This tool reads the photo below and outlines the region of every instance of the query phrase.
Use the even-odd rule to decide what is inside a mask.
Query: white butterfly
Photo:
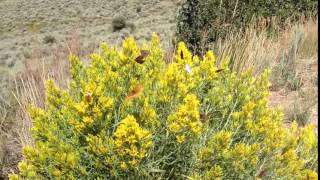
[[[187,64],[186,63],[185,70],[186,72],[190,74],[191,72],[191,67]]]

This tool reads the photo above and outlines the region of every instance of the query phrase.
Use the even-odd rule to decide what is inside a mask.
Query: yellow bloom
[[[129,115],[124,119],[121,122],[114,134],[115,138],[116,151],[119,156],[129,160],[128,163],[133,167],[134,167],[139,163],[141,159],[145,157],[147,151],[152,144],[151,136],[150,132],[141,128],[134,117]]]
[[[179,135],[181,136],[176,136],[177,140],[177,142],[181,144],[184,143],[185,139],[185,136],[183,135]]]
[[[138,163],[139,162],[135,159],[134,159],[130,161],[129,160],[129,164],[132,166],[130,167],[136,167]]]
[[[79,103],[76,103],[74,106],[75,108],[78,112],[83,114],[85,112],[86,106],[84,102],[83,101]]]
[[[202,131],[202,124],[200,120],[200,116],[198,110],[199,102],[196,97],[195,95],[187,95],[184,100],[184,102],[178,109],[178,111],[172,114],[168,117],[168,128],[177,138],[177,142],[180,143],[184,142],[184,141],[186,137],[189,139],[194,139],[200,135]]]
[[[76,161],[77,158],[75,154],[73,153],[68,153],[67,156],[66,161],[68,164],[69,165],[71,166],[69,167],[74,167],[76,165],[77,159]]]
[[[179,42],[178,45],[177,53],[175,57],[176,61],[179,63],[185,63],[191,65],[192,65],[192,55],[191,53],[187,48],[184,42]]]
[[[223,169],[218,165],[214,165],[214,166],[210,168],[210,170],[206,172],[205,177],[205,179],[213,179],[211,178],[217,179],[221,179],[219,178],[223,176]]]
[[[306,148],[306,150],[309,150],[317,144],[317,138],[315,134],[315,130],[314,132],[315,126],[311,123],[309,124],[305,127],[302,129],[301,138],[301,139],[303,143]]]
[[[100,104],[102,108],[107,109],[111,108],[113,104],[113,100],[109,97],[105,96],[101,96],[99,99],[99,104]]]
[[[307,178],[305,179],[312,180],[317,180],[318,178],[318,173],[314,171],[310,170],[307,170]]]
[[[121,162],[120,164],[120,168],[123,170],[127,170],[128,168],[127,164],[125,162]]]
[[[77,123],[75,126],[76,131],[79,132],[83,129],[85,128],[85,124],[83,123]]]
[[[59,170],[55,168],[52,170],[52,175],[56,177],[57,178],[61,177],[59,178],[61,178],[62,172]]]
[[[83,118],[83,122],[88,125],[92,124],[93,123],[93,119],[91,117],[87,116],[86,116],[84,117]]]
[[[19,176],[16,174],[9,174],[9,180],[20,180]]]
[[[141,112],[141,116],[142,116],[144,120],[143,123],[144,123],[149,127],[152,129],[154,129],[159,126],[159,120],[158,122],[157,117],[155,109],[151,106],[150,105],[148,101],[148,99],[145,99],[143,107],[143,111]]]
[[[222,169],[219,165],[215,165],[211,171],[212,171],[213,178],[214,177],[219,177],[223,175],[223,173]]]

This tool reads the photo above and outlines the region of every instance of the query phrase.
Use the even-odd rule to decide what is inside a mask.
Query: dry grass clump
[[[275,40],[268,38],[268,33],[266,29],[265,29],[258,33],[255,28],[251,27],[242,35],[241,33],[228,35],[225,40],[219,39],[216,43],[212,44],[212,48],[221,58],[225,56],[229,56],[231,61],[231,69],[237,72],[242,72],[246,69],[253,66],[257,75],[264,69],[271,66],[274,60],[278,58],[280,49],[280,44],[274,42]]]
[[[93,52],[93,47],[86,48],[82,47],[82,46],[79,34],[76,31],[71,33],[71,35],[64,47],[60,46],[52,49],[50,56],[42,55],[44,54],[41,49],[34,49],[32,58],[25,62],[25,71],[17,76],[15,80],[15,91],[14,95],[17,101],[19,106],[17,114],[19,121],[21,120],[23,125],[22,129],[18,130],[22,138],[20,140],[23,145],[28,144],[32,144],[32,139],[31,141],[29,130],[32,125],[27,111],[28,106],[32,104],[38,107],[45,108],[45,98],[46,100],[44,83],[49,79],[53,80],[59,87],[66,88],[69,80],[69,66],[68,57],[70,53],[75,54],[81,57],[84,57],[84,55]]]
[[[270,36],[270,32],[265,28],[264,23],[258,24],[253,24],[245,30],[245,34],[239,33],[229,33],[224,40],[221,39],[211,45],[211,49],[213,49],[216,54],[220,56],[218,59],[229,55],[231,62],[231,69],[240,73],[250,67],[254,68],[255,74],[259,74],[266,68],[272,68],[271,83],[272,83],[271,90],[276,92],[271,94],[270,103],[274,106],[281,105],[285,108],[287,122],[291,122],[294,118],[301,126],[310,120],[311,112],[317,103],[317,92],[317,82],[318,72],[317,68],[318,60],[318,23],[317,19],[301,19],[299,23],[291,24],[287,24],[286,30],[277,32],[277,36]],[[303,96],[300,94],[307,94]],[[317,121],[315,119],[311,121]]]
[[[17,164],[21,159],[21,147],[27,145],[32,145],[33,141],[31,137],[30,130],[32,123],[27,110],[30,104],[44,108],[45,106],[45,90],[44,83],[49,79],[53,80],[61,87],[66,88],[69,80],[69,66],[68,57],[70,53],[72,53],[82,57],[93,52],[94,47],[90,47],[84,48],[81,43],[80,37],[78,31],[70,32],[70,35],[65,46],[59,46],[52,48],[49,54],[43,48],[36,48],[32,50],[30,57],[24,64],[24,71],[13,78],[14,86],[12,92],[12,96],[15,100],[16,104],[0,104],[0,142],[0,155],[0,179],[7,176],[10,171],[15,171]]]
[[[220,41],[212,46],[220,56],[231,54],[232,68],[240,73],[245,69],[253,65],[257,74],[266,68],[271,68],[272,72],[271,81],[272,85],[271,90],[276,92],[271,94],[270,100],[272,105],[281,105],[285,108],[287,122],[296,120],[299,125],[304,125],[310,121],[316,122],[317,117],[311,120],[312,112],[317,102],[317,83],[318,71],[317,67],[318,63],[318,23],[317,19],[311,19],[307,20],[302,20],[296,24],[288,24],[287,29],[280,32],[277,37],[268,38],[267,30],[261,29],[248,28],[244,36],[234,35],[229,35],[225,41]]]
[[[290,57],[284,60],[301,64],[306,64],[306,59],[310,64],[317,56],[318,42],[317,27],[318,23],[316,19],[311,19],[307,20],[302,20],[298,23],[294,24],[288,24],[286,30],[278,32],[278,36],[270,36],[270,33],[266,27],[265,29],[263,24],[253,24],[246,29],[244,34],[240,33],[229,33],[224,40],[220,39],[215,43],[210,46],[219,57],[229,56],[231,60],[231,68],[237,72],[241,72],[249,67],[254,67],[256,73],[260,73],[264,68],[272,68],[279,64],[283,55],[289,55]]]
[[[5,82],[0,89],[0,179],[6,177],[8,172],[9,172],[10,168],[14,168],[21,157],[21,153],[15,150],[21,148],[21,144],[16,141],[17,134],[11,130],[14,128],[17,123],[14,118],[15,110],[16,112],[14,97],[9,94],[4,87],[8,88],[12,88],[13,83],[10,81],[12,80],[9,73],[2,76],[0,74],[0,81]]]
[[[311,89],[307,89],[301,90],[296,96],[295,94],[295,98],[291,104],[291,107],[287,108],[287,114],[288,120],[289,122],[294,120],[297,121],[298,125],[300,126],[304,126],[310,123],[310,118],[312,114],[312,111],[318,103],[317,100],[318,93],[315,87]]]
[[[3,156],[5,157],[2,162],[3,166],[1,170],[4,178],[9,171],[16,171],[16,167],[21,158],[21,147],[34,144],[31,138],[30,129],[32,127],[32,123],[28,113],[27,109],[30,104],[34,104],[40,107],[44,107],[45,91],[43,84],[47,78],[52,78],[59,82],[59,84],[64,84],[68,78],[64,76],[64,69],[68,69],[65,62],[61,60],[59,63],[53,63],[47,64],[43,58],[38,57],[29,59],[30,60],[26,65],[25,71],[17,76],[14,80],[15,87],[13,88],[12,93],[16,103],[7,107],[10,111],[8,116],[4,117],[0,126],[5,130],[0,132],[1,135],[5,135],[3,143],[0,149],[4,150]],[[33,55],[36,53],[41,53],[37,50],[34,50]]]
[[[56,41],[55,37],[51,35],[48,35],[44,37],[43,42],[46,44],[51,44],[55,42],[56,42]]]

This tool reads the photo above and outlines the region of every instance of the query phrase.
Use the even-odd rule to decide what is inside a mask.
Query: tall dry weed
[[[318,23],[316,19],[302,20],[298,23],[294,24],[288,24],[286,30],[277,32],[277,36],[270,36],[270,32],[264,25],[265,23],[261,22],[248,27],[243,33],[231,33],[224,39],[220,39],[211,45],[211,49],[218,55],[218,59],[221,59],[226,56],[229,56],[231,60],[231,69],[239,73],[250,67],[254,67],[255,73],[258,74],[262,72],[265,68],[270,68],[274,70],[275,67],[279,66],[284,55],[286,55],[285,63],[290,65],[284,67],[283,71],[297,71],[296,74],[300,76],[305,76],[302,71],[309,70],[312,66],[313,70],[317,62],[318,39],[317,28]],[[293,66],[295,67],[288,67]]]
[[[69,66],[68,57],[71,53],[76,55],[82,57],[93,52],[94,50],[94,46],[86,48],[82,45],[80,36],[78,31],[75,30],[69,34],[66,43],[50,50],[51,54],[47,55],[42,48],[34,49],[32,54],[31,59],[25,62],[25,70],[15,78],[15,91],[14,95],[17,101],[19,106],[17,114],[17,119],[22,122],[21,129],[17,130],[19,131],[20,141],[22,145],[32,144],[29,131],[32,125],[32,123],[29,117],[27,110],[29,105],[32,104],[41,108],[45,108],[45,88],[44,84],[48,79],[52,79],[59,87],[63,88],[67,88],[68,83],[69,79]]]
[[[261,24],[253,24],[246,29],[243,33],[229,33],[224,40],[221,39],[211,45],[211,49],[216,53],[219,60],[228,55],[231,60],[231,69],[239,73],[250,67],[254,68],[256,74],[260,74],[264,68],[269,68],[272,70],[271,81],[272,85],[271,90],[276,92],[271,94],[269,101],[273,105],[280,105],[284,107],[285,115],[285,121],[288,122],[295,120],[301,125],[303,125],[310,121],[317,124],[317,117],[313,115],[314,109],[318,102],[316,100],[318,96],[317,92],[318,64],[318,23],[317,19],[307,19],[301,18],[300,22],[292,24],[287,23],[285,30],[275,32],[276,36],[270,36],[270,32],[265,28],[265,24],[271,22],[259,21]],[[275,27],[274,29],[279,29]]]
[[[57,85],[62,88],[67,88],[69,77],[69,66],[68,57],[70,53],[83,57],[88,54],[94,51],[95,46],[85,47],[82,45],[79,33],[76,31],[72,31],[69,35],[64,45],[59,45],[50,49],[43,49],[40,44],[38,48],[32,49],[30,58],[24,62],[24,70],[14,78],[14,86],[12,92],[13,96],[17,103],[8,105],[4,104],[0,106],[1,115],[0,120],[0,139],[2,143],[0,149],[0,161],[3,167],[0,166],[0,180],[1,178],[1,174],[6,174],[11,171],[15,171],[17,164],[20,160],[21,156],[21,147],[28,145],[33,145],[33,139],[32,141],[30,130],[32,126],[32,122],[29,116],[28,109],[30,104],[43,108],[45,108],[45,88],[44,83],[49,79],[54,80]],[[7,157],[3,159],[3,161],[1,157]],[[10,117],[6,115],[9,113]]]

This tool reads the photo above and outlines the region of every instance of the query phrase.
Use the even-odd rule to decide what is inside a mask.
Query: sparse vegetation
[[[315,108],[314,108],[317,104],[317,89],[310,87],[307,88],[299,90],[292,103],[288,109],[287,110],[288,117],[286,118],[290,121],[295,121],[297,122],[299,126],[305,126],[312,122],[310,122],[310,117],[312,113]]]
[[[46,35],[43,40],[44,43],[47,44],[51,44],[56,42],[56,40],[54,36],[50,35]]]
[[[33,33],[36,33],[40,31],[43,25],[44,24],[42,24],[38,22],[33,22],[29,24],[26,26],[26,28],[27,30]]]
[[[126,19],[122,16],[119,16],[115,17],[112,21],[112,27],[114,32],[117,31],[118,31],[126,27],[127,26]]]
[[[295,102],[293,105],[291,114],[290,114],[289,118],[297,122],[299,126],[305,126],[309,123],[311,112],[310,106],[306,106],[306,104],[301,105],[302,102]]]
[[[127,23],[127,25],[126,25],[130,30],[131,34],[132,33],[136,30],[136,27],[134,23]]]

